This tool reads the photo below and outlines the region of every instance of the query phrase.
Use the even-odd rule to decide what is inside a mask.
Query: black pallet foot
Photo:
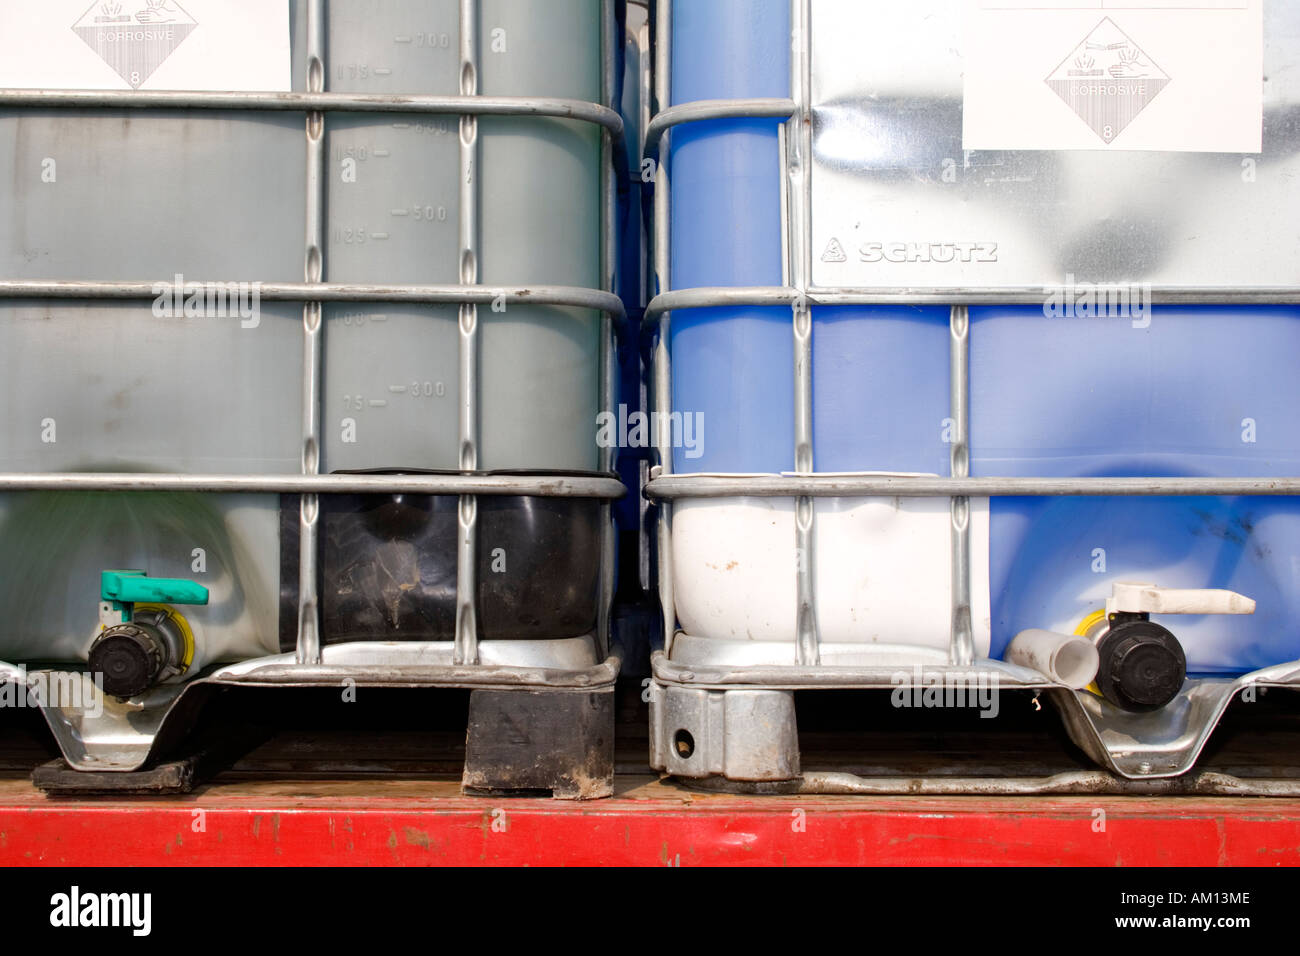
[[[209,743],[197,745],[190,753],[134,771],[87,771],[74,769],[61,758],[39,765],[32,771],[31,778],[35,786],[45,792],[55,796],[104,795],[151,795],[188,793],[232,765],[241,757],[264,742],[268,735],[264,729],[248,727],[225,727]]]
[[[614,687],[593,690],[537,689],[519,690],[475,690],[471,693],[462,789],[469,794],[491,794],[548,791],[557,799],[592,800],[612,795],[614,766]]]
[[[198,773],[198,757],[189,758],[162,763],[150,769],[125,772],[74,770],[61,758],[38,766],[32,772],[31,778],[36,787],[47,793],[58,795],[120,794],[125,795],[190,793],[202,779]]]

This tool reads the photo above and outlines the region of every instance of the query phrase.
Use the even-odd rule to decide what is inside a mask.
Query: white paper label
[[[34,0],[30,2],[5,1],[0,7],[0,87],[64,89],[122,89],[223,91],[290,91],[291,75],[287,0],[94,0]]]
[[[1263,0],[965,0],[963,146],[967,150],[1053,150],[1096,149],[1259,153],[1262,147],[1263,75]]]

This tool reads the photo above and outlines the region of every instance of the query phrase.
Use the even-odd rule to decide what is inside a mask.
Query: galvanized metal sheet
[[[1095,148],[1084,150],[963,150],[963,92],[967,61],[961,0],[918,0],[906,4],[811,0],[813,150],[811,269],[814,286],[833,289],[899,287],[971,288],[1060,286],[1074,276],[1078,281],[1190,286],[1297,286],[1300,266],[1293,253],[1300,236],[1300,194],[1293,186],[1300,167],[1300,79],[1291,68],[1300,54],[1300,7],[1274,0],[1264,3],[1263,150],[1260,154],[1112,150],[1100,137]],[[1124,10],[1109,14],[1123,28]]]

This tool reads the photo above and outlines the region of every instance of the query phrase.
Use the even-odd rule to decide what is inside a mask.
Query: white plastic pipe
[[[1008,647],[1004,658],[1009,662],[1031,668],[1072,689],[1084,689],[1095,679],[1099,666],[1099,656],[1094,643],[1086,638],[1038,629],[1028,629],[1017,634]]]
[[[1173,589],[1132,582],[1113,582],[1111,596],[1107,602],[1106,613],[1126,612],[1205,615],[1203,614],[1254,614],[1256,607],[1254,600],[1232,591],[1220,589]]]

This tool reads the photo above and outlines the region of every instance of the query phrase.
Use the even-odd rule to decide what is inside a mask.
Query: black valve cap
[[[1186,658],[1180,643],[1169,630],[1148,620],[1141,619],[1114,624],[1098,645],[1100,660],[1097,681],[1104,697],[1125,710],[1139,712],[1157,710],[1173,700],[1183,685],[1186,674]]]
[[[124,699],[137,696],[152,687],[163,666],[166,645],[151,627],[133,623],[125,623],[107,628],[94,640],[89,653],[89,664],[92,674],[102,679],[102,688],[107,694]]]

